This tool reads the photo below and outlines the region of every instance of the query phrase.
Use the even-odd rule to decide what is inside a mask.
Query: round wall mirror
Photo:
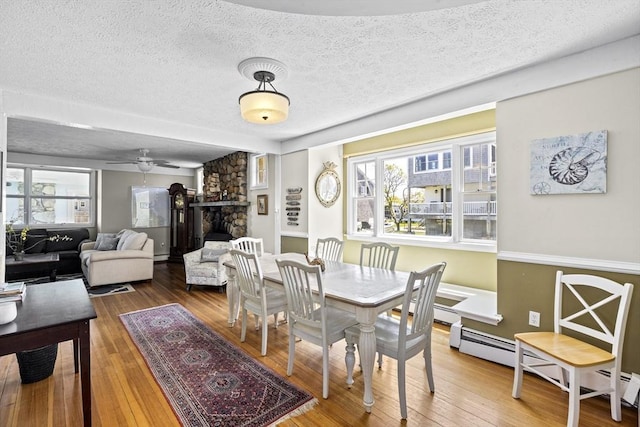
[[[337,173],[334,170],[337,165],[332,162],[324,162],[324,169],[317,178],[315,186],[315,192],[321,204],[325,207],[330,207],[336,202],[340,194],[341,188],[340,180]]]

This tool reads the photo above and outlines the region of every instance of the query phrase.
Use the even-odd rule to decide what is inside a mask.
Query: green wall
[[[562,268],[554,266],[505,261],[498,261],[498,312],[503,315],[504,319],[497,327],[466,319],[463,320],[465,327],[483,331],[494,335],[512,339],[515,333],[520,332],[547,330],[553,330],[553,307],[556,272],[560,269],[566,274],[572,274],[577,273],[598,275],[622,283],[631,282],[634,286],[623,351],[623,373],[640,372],[640,335],[637,330],[640,325],[640,281],[638,275],[633,275],[572,268]],[[540,312],[540,328],[528,326],[528,314],[529,310]]]
[[[403,245],[399,244],[400,248],[396,265],[396,269],[400,271],[420,271],[433,264],[443,261],[448,263],[441,281],[460,285],[494,291],[496,290],[496,253],[472,252]],[[361,241],[353,240],[346,240],[343,258],[345,262],[357,264],[359,263]]]
[[[304,253],[308,251],[308,239],[306,238],[293,237],[283,236],[281,239],[281,253],[286,253],[290,252],[299,253]]]

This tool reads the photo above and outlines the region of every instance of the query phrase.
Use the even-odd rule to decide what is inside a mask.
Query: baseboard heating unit
[[[515,345],[514,341],[472,329],[463,327],[462,322],[456,322],[450,326],[450,346],[457,349],[463,353],[514,368],[515,362]],[[638,407],[638,392],[636,388],[636,381],[640,382],[640,378],[637,374],[633,374],[621,373],[623,405]],[[585,375],[583,383],[586,389],[594,389],[604,382],[608,382],[609,375],[608,371],[602,371],[597,374],[591,373]],[[558,370],[553,367],[540,368],[545,374],[553,378],[558,379]],[[530,353],[524,352],[525,362],[530,362],[535,359],[540,360]],[[626,392],[628,388],[630,393]]]

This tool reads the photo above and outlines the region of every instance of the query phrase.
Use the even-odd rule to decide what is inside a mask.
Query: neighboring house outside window
[[[8,166],[6,170],[6,184],[5,191],[6,209],[5,222],[17,225],[27,225],[31,227],[64,226],[93,226],[95,222],[95,213],[94,172],[87,170],[56,168],[34,168],[23,166]]]
[[[422,245],[432,243],[495,245],[497,224],[497,189],[495,133],[491,132],[408,148],[391,150],[349,158],[347,196],[351,201],[348,206],[348,234],[373,237],[383,240],[410,240]]]

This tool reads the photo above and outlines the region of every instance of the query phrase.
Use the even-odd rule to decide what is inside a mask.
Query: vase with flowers
[[[52,236],[30,235],[28,233],[30,229],[27,225],[20,230],[15,230],[12,223],[6,224],[6,238],[7,246],[10,247],[13,252],[14,259],[17,261],[23,261],[25,252],[33,248],[44,241],[50,241],[54,242],[63,241],[69,241],[74,240],[70,237],[65,235],[62,236],[58,234]],[[27,247],[27,238],[30,237],[34,238],[42,237],[34,242],[30,242]]]

